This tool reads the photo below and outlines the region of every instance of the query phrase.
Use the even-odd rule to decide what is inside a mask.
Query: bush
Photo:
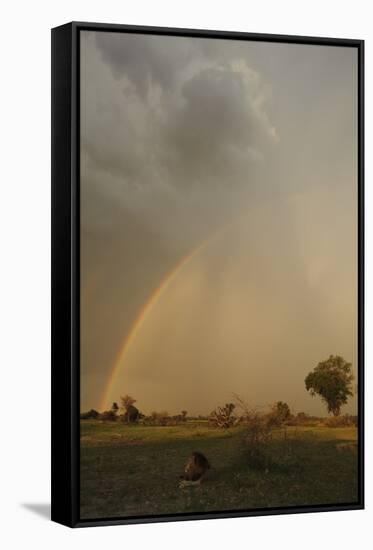
[[[92,409],[88,411],[81,413],[80,416],[81,419],[96,419],[100,416],[97,410]]]
[[[237,424],[237,417],[233,413],[235,406],[233,403],[228,403],[223,407],[218,407],[210,414],[209,421],[210,424],[215,427],[227,429]]]
[[[247,429],[244,440],[248,451],[248,460],[251,467],[255,469],[267,469],[269,462],[268,445],[272,438],[272,430],[274,426],[270,415],[261,415],[254,411],[250,413],[247,411],[245,418],[245,422]]]
[[[269,471],[290,472],[300,468],[301,465],[295,453],[296,438],[293,436],[289,438],[286,428],[279,430],[277,423],[273,421],[272,413],[260,415],[254,412],[250,418],[246,417],[246,422],[248,429],[245,436],[245,443],[247,451],[248,464],[252,469]],[[276,428],[276,437],[271,436]]]
[[[175,426],[187,422],[186,411],[181,411],[183,413],[171,416],[167,411],[163,411],[159,412],[153,411],[149,417],[143,417],[143,423],[145,424],[166,426]]]
[[[101,413],[99,418],[103,421],[109,421],[113,422],[117,421],[118,417],[114,411],[113,410],[109,410]]]
[[[333,428],[346,427],[356,426],[357,424],[357,418],[347,414],[346,415],[330,417],[324,420],[323,424],[327,427]]]
[[[271,408],[271,410],[268,416],[268,422],[272,423],[273,426],[280,426],[289,421],[290,421],[291,417],[290,409],[286,402],[278,401]]]
[[[289,419],[290,420],[285,423],[288,425],[298,426],[315,427],[319,426],[322,424],[322,420],[318,417],[312,416],[308,414],[303,412],[298,412],[297,415]]]
[[[145,423],[143,424],[148,424],[158,426],[163,426],[170,425],[172,422],[172,418],[167,411],[163,411],[157,412],[158,411],[153,411],[150,416],[144,418],[143,422]]]

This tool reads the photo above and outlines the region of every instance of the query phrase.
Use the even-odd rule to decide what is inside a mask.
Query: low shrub
[[[96,419],[100,416],[98,411],[91,409],[91,410],[81,413],[80,416],[81,419]]]
[[[172,425],[172,418],[167,411],[163,411],[157,412],[158,411],[153,411],[150,416],[147,416],[142,419],[142,423],[146,425],[163,426]],[[173,423],[176,424],[176,422]]]
[[[332,428],[347,427],[356,426],[357,424],[356,419],[357,418],[347,414],[346,415],[334,416],[328,418],[324,420],[323,424],[327,427]]]
[[[109,410],[101,413],[99,417],[100,419],[101,420],[107,422],[105,421],[110,421],[112,422],[117,421],[118,417],[114,411],[113,410]]]
[[[314,416],[312,416],[308,414],[303,412],[300,412],[293,416],[286,422],[286,425],[294,426],[317,427],[324,424],[321,418]]]

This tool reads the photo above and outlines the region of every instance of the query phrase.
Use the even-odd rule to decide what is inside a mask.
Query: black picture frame
[[[364,44],[364,40],[262,34],[206,30],[198,30],[95,23],[73,22],[52,29],[52,175],[52,398],[52,520],[70,527],[77,527],[186,520],[345,510],[364,509]],[[358,54],[358,374],[359,378],[358,401],[358,450],[359,454],[358,475],[358,502],[354,503],[247,510],[222,510],[218,512],[118,518],[98,518],[87,520],[80,519],[79,508],[79,411],[80,379],[79,356],[79,337],[80,315],[79,307],[80,255],[79,231],[80,225],[80,174],[79,79],[80,73],[79,58],[80,32],[86,30],[173,36],[200,37],[263,42],[356,47]]]

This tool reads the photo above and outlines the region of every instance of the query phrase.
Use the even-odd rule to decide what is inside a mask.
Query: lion
[[[184,475],[180,476],[181,479],[179,485],[180,488],[191,486],[200,485],[207,473],[207,472],[211,467],[206,457],[202,453],[198,452],[193,452],[189,458],[185,466],[184,471]]]

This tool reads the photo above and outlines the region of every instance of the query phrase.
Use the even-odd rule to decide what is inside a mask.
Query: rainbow
[[[113,366],[109,375],[108,380],[103,393],[100,407],[103,411],[107,406],[109,401],[111,390],[118,372],[126,354],[136,334],[146,318],[150,313],[160,298],[166,291],[181,269],[187,265],[197,254],[226,229],[225,228],[218,231],[200,244],[184,257],[174,266],[172,270],[168,272],[157,287],[151,294],[139,311],[130,329],[126,335],[113,362]]]
[[[124,360],[126,354],[131,344],[144,321],[154,308],[156,304],[169,287],[180,271],[184,267],[208,245],[232,227],[242,222],[246,215],[242,215],[237,217],[218,229],[195,248],[190,251],[187,255],[183,256],[180,260],[165,276],[154,291],[150,295],[148,299],[140,309],[122,343],[116,356],[102,395],[101,404],[101,410],[105,410],[109,403],[110,394],[118,372]]]

